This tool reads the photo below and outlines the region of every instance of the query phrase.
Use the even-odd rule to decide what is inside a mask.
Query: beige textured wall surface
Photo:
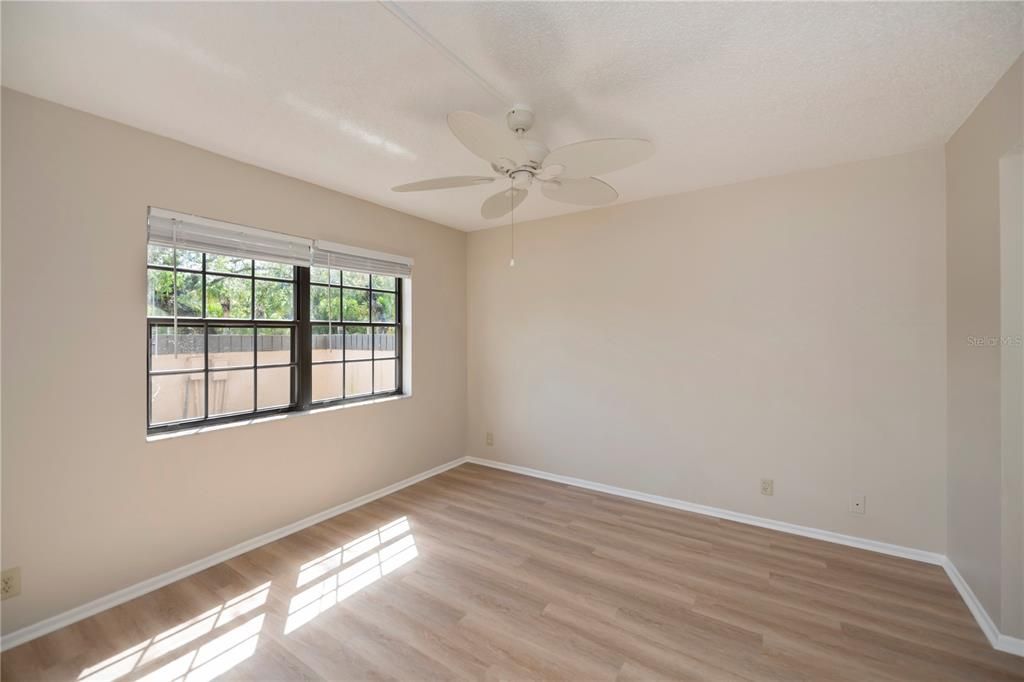
[[[1001,395],[1002,508],[1002,632],[1024,634],[1024,144],[1013,153],[1000,159],[1000,299],[1001,333],[1000,337]]]
[[[509,228],[469,234],[467,283],[469,336],[468,454],[785,521],[938,552],[945,551],[946,376],[944,156],[938,149],[617,206],[525,224],[516,227],[516,266],[509,269]],[[867,515],[853,515],[847,510],[853,492],[867,495]],[[759,495],[759,478],[774,478],[775,496]],[[494,447],[485,446],[485,432],[494,432]]]
[[[1024,141],[1022,93],[1022,63],[1019,59],[946,144],[948,240],[948,388],[949,454],[948,473],[949,555],[997,625],[1003,624],[1002,583],[1012,577],[1003,575],[1004,523],[1020,525],[1019,515],[1004,514],[1003,457],[1001,450],[1001,345],[975,343],[978,338],[998,338],[1000,334],[1000,252],[999,161]],[[1012,614],[1006,623],[1020,623]],[[1024,635],[1014,626],[1009,634]]]
[[[4,567],[21,566],[23,595],[3,603],[3,632],[9,632],[464,455],[465,424],[465,300],[466,234],[12,91],[3,90],[2,410],[2,551]],[[149,205],[411,256],[416,260],[413,285],[413,397],[152,442],[145,441],[146,210]]]

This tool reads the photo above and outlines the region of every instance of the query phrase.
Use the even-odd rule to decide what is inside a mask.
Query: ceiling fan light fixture
[[[518,170],[510,174],[512,186],[518,189],[527,189],[532,183],[533,175],[530,171],[524,170]]]

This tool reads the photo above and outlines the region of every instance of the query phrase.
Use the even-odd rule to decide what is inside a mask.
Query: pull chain
[[[328,250],[328,266],[327,270],[328,288],[328,310],[329,332],[328,336],[329,346],[329,354],[333,355],[334,346],[333,345],[333,322],[332,290],[330,285],[331,273],[331,269],[333,264],[332,257],[332,253]],[[340,299],[340,288],[339,291],[339,307],[341,302]],[[339,285],[341,284],[340,279],[340,272],[339,275]]]
[[[513,184],[510,188],[511,220],[511,248],[510,267],[515,267],[515,218],[514,214],[515,210],[515,189]]]

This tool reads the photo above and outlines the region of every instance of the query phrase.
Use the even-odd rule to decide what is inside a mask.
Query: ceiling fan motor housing
[[[518,165],[530,165],[537,168],[550,151],[544,143],[531,137],[525,135],[533,126],[535,119],[534,113],[530,107],[523,105],[516,105],[506,113],[506,121],[509,128],[516,136],[520,144],[527,152],[527,157],[515,159]]]
[[[542,163],[549,153],[548,147],[542,142],[530,137],[523,136],[518,139],[526,150],[529,158],[524,161],[531,162],[537,167]]]

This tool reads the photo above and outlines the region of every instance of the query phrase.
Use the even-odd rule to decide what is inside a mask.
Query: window
[[[289,265],[178,249],[176,272],[172,247],[148,246],[149,427],[233,416],[249,416],[258,411],[287,409],[296,405],[298,376],[296,341],[299,329],[296,319],[296,267]]]
[[[201,218],[187,225],[156,223],[151,209],[147,267],[147,375],[148,389],[147,428],[153,433],[250,418],[259,414],[299,410],[402,393],[402,277],[372,272],[376,269],[388,270],[388,262],[373,259],[376,253],[348,247],[350,256],[331,243],[331,251],[318,252],[309,241],[304,255],[297,237],[273,253],[270,234],[238,226],[231,235],[217,223],[216,246],[234,254],[230,256],[200,247],[216,242]],[[281,260],[264,260],[248,255],[269,253]]]
[[[310,289],[312,369],[312,399],[313,403],[397,392],[400,382],[400,295],[397,278],[323,267],[313,267],[310,272]]]

